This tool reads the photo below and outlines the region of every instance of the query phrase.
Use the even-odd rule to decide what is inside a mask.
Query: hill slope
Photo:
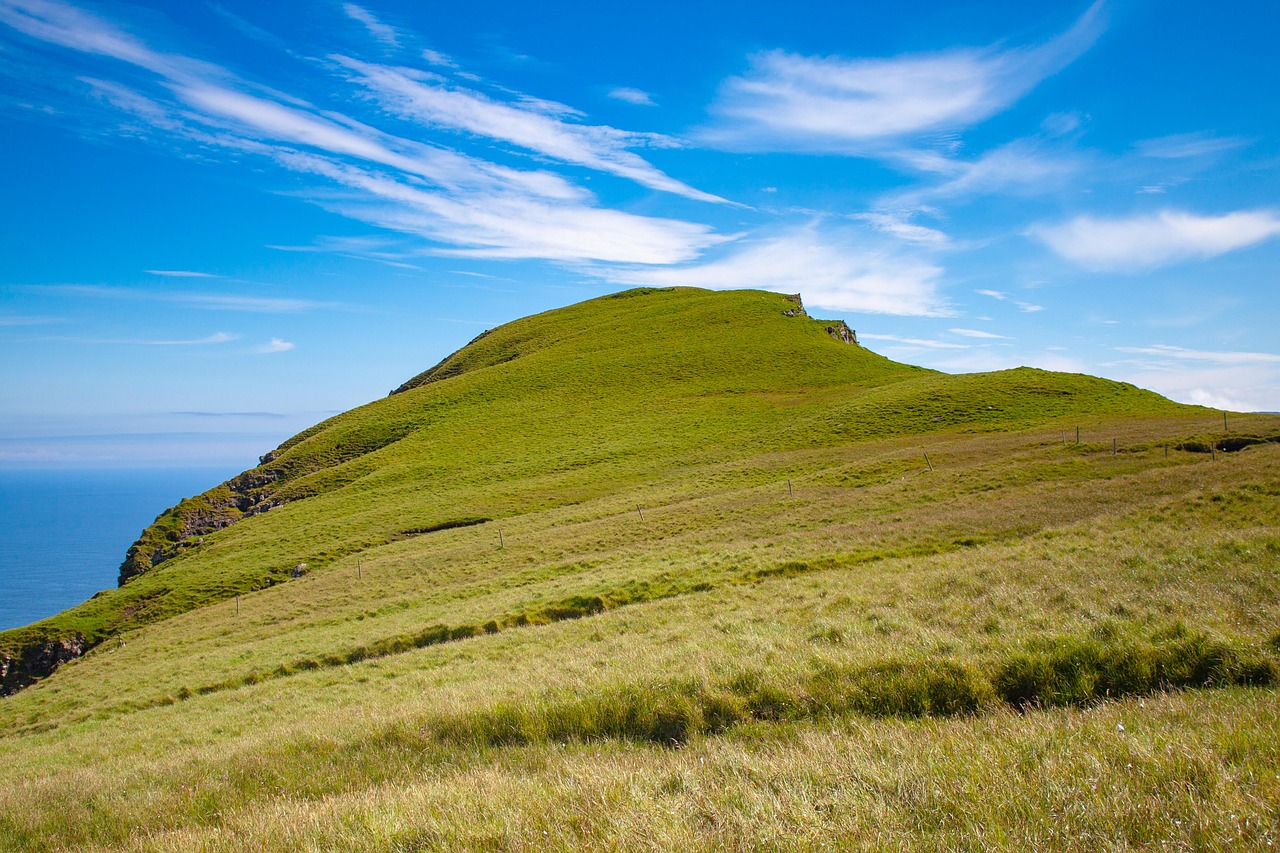
[[[302,562],[313,569],[404,536],[571,504],[646,483],[692,462],[713,463],[756,453],[950,430],[1001,430],[1066,417],[1155,414],[1188,411],[1149,392],[1096,378],[1023,369],[986,375],[949,376],[896,363],[842,340],[835,322],[809,319],[797,298],[750,291],[720,293],[681,288],[631,290],[510,323],[491,331],[383,399],[319,423],[263,457],[262,465],[164,512],[131,548],[120,570],[121,588],[26,629],[0,633],[0,652],[54,665],[126,629],[288,579]],[[14,661],[0,683],[11,689],[22,680],[23,664]]]
[[[954,377],[895,364],[834,336],[781,295],[680,290],[626,292],[497,328],[387,398],[336,417],[288,441],[252,471],[164,514],[143,536],[124,585],[60,616],[2,638],[19,649],[62,639],[94,647],[38,683],[0,701],[0,836],[17,849],[312,849],[751,848],[767,837],[780,847],[901,846],[944,849],[1264,846],[1280,825],[1280,707],[1274,687],[1280,650],[1280,445],[1257,441],[1280,433],[1278,418],[1234,415],[1224,437],[1221,413],[1179,405],[1118,382],[1026,369]],[[1228,687],[1161,695],[1166,687]]]

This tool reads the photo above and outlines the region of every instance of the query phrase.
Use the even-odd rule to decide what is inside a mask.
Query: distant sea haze
[[[129,546],[157,515],[183,498],[197,494],[238,473],[224,468],[184,468],[180,469],[0,470],[0,630],[26,625],[72,607],[101,590],[116,587],[118,568]]]

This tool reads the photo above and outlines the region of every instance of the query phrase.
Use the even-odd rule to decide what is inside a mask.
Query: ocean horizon
[[[118,569],[128,548],[158,515],[184,498],[197,494],[232,477],[239,470],[208,466],[179,468],[93,469],[0,469],[0,630],[24,626],[79,604],[101,590],[117,587]]]

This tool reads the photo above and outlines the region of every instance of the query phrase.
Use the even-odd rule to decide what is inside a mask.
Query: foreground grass
[[[898,849],[975,850],[1263,850],[1280,843],[1279,708],[1274,692],[1222,691],[1117,703],[1088,711],[1008,712],[951,720],[837,720],[819,724],[763,725],[673,751],[614,742],[467,752],[380,784],[317,799],[293,796],[268,797],[199,826],[178,827],[128,839],[120,847],[139,850],[527,850],[603,848],[625,850],[894,850]]]
[[[895,847],[1116,849],[1165,843],[1188,849],[1262,848],[1276,835],[1277,704],[1275,686],[1202,689],[1274,681],[1280,618],[1280,553],[1275,500],[1280,493],[1280,448],[1264,445],[1214,464],[1198,458],[1165,467],[1163,452],[1112,476],[1033,484],[985,469],[952,472],[961,481],[1022,483],[987,489],[977,509],[952,496],[953,520],[1007,515],[1008,501],[1023,507],[1025,531],[927,553],[844,561],[746,560],[756,540],[737,538],[777,508],[746,493],[707,509],[695,540],[720,559],[686,562],[703,587],[608,609],[589,618],[517,627],[347,665],[324,666],[152,706],[148,666],[209,666],[211,679],[300,651],[270,628],[295,622],[324,642],[386,635],[382,622],[415,607],[305,628],[326,610],[316,598],[285,613],[247,597],[240,619],[225,605],[190,647],[177,640],[198,623],[154,626],[119,651],[100,652],[0,706],[11,735],[0,740],[0,832],[15,848],[258,849],[516,849],[593,846],[633,849]],[[836,508],[816,500],[811,511],[849,515],[816,520],[783,554],[824,553],[856,528],[917,522],[909,506],[937,506],[917,479],[882,484],[874,502]],[[547,525],[540,560],[595,540],[587,555],[641,547],[649,560],[691,549],[690,541],[581,506],[587,531]],[[463,570],[431,595],[415,580],[420,607],[488,614],[509,586],[478,594]],[[373,578],[454,547],[431,536],[397,543],[367,566]],[[591,585],[592,573],[551,572],[549,583]],[[93,684],[138,698],[91,700]],[[1028,497],[1039,488],[1051,495],[1037,510]],[[266,601],[290,591],[284,586],[258,594]],[[646,563],[618,558],[623,571]],[[514,576],[530,571],[521,554]]]

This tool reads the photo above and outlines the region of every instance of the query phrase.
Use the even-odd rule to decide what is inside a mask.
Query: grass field
[[[213,533],[85,607],[7,638],[78,629],[106,640],[38,684],[0,701],[0,844],[16,850],[780,849],[1265,849],[1280,842],[1280,443],[1204,453],[1224,438],[1222,416],[1099,379],[1026,370],[954,378],[897,365],[829,338],[822,323],[785,316],[782,296],[678,291],[595,301],[495,330],[441,368],[448,375],[342,416],[284,446],[272,490],[288,502]],[[1231,414],[1230,437],[1278,435],[1280,418]],[[282,569],[307,561],[301,578]]]

